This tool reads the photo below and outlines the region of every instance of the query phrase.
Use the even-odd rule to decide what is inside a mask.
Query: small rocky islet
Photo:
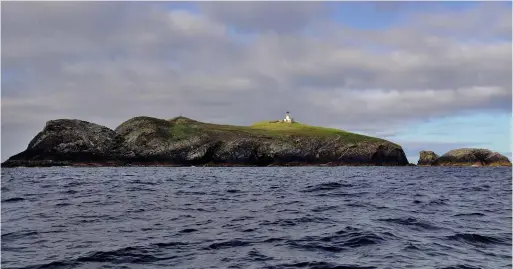
[[[222,125],[202,122],[184,117],[178,117],[168,120],[149,117],[136,117],[124,122],[114,130],[94,123],[73,119],[61,119],[48,121],[43,129],[30,142],[26,150],[11,157],[3,163],[1,167],[68,166],[252,166],[295,166],[308,165],[331,166],[351,165],[370,166],[403,166],[410,165],[401,146],[386,140],[330,128],[311,126],[293,121],[288,114],[284,120],[259,122],[249,126]],[[421,151],[418,165],[445,166],[511,166],[511,162],[505,156],[483,149],[460,149],[450,151],[440,157],[432,152]]]
[[[491,151],[487,149],[471,148],[461,148],[452,150],[440,156],[439,156],[432,151],[421,151],[419,160],[417,165],[426,166],[511,166],[510,160],[505,156],[499,153]]]

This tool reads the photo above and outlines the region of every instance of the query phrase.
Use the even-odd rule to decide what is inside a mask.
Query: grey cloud
[[[443,36],[455,38],[461,38],[484,39],[503,38],[507,40],[511,38],[512,16],[511,9],[506,2],[484,1],[486,2],[476,2],[474,8],[457,12],[444,10],[437,12],[433,12],[414,15],[416,18],[413,22],[413,26],[420,30],[438,34],[439,36]]]
[[[422,119],[441,117],[479,109],[483,110],[496,109],[498,103],[511,98],[511,90],[495,87],[488,88],[474,88],[437,91],[428,89],[402,92],[381,90],[370,91],[344,90],[345,89],[323,92],[311,91],[310,98],[315,107],[321,114],[330,113],[334,116],[338,114],[340,118],[339,122],[346,124],[356,122],[360,119],[370,125],[371,122],[386,120],[389,125]],[[503,112],[511,111],[511,102],[508,106],[501,107]],[[375,124],[377,129],[382,127]]]
[[[248,2],[203,2],[199,3],[200,9],[208,16],[216,20],[229,25],[241,31],[273,31],[279,33],[297,32],[301,30],[313,20],[328,13],[328,9],[323,2],[265,2],[267,1],[256,2],[246,1]]]

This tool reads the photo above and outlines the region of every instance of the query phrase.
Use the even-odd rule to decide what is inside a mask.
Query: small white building
[[[286,118],[282,121],[289,123],[292,123],[293,121],[293,120],[290,116],[290,114],[287,110],[285,117]]]

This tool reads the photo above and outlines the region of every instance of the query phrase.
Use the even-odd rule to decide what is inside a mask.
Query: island
[[[505,156],[499,153],[487,149],[475,148],[460,148],[458,149],[454,149],[440,156],[432,151],[420,151],[420,157],[417,165],[422,166],[470,166],[474,167],[489,166],[512,166],[511,161]]]
[[[48,121],[44,129],[31,140],[26,150],[11,157],[3,163],[1,167],[38,166],[291,166],[310,165],[329,166],[352,165],[403,166],[410,165],[401,146],[386,140],[336,129],[312,126],[296,122],[287,112],[284,120],[264,121],[248,126],[238,126],[207,123],[180,116],[169,120],[143,116],[130,119],[113,130],[94,123],[73,119],[61,119]]]

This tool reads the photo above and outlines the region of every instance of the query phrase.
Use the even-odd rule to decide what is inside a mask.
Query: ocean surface
[[[1,188],[1,268],[311,268],[512,268],[511,168],[389,167],[280,167],[258,168],[208,168],[192,167],[174,168],[158,167],[150,168],[129,167],[125,168],[24,168],[2,169]]]

